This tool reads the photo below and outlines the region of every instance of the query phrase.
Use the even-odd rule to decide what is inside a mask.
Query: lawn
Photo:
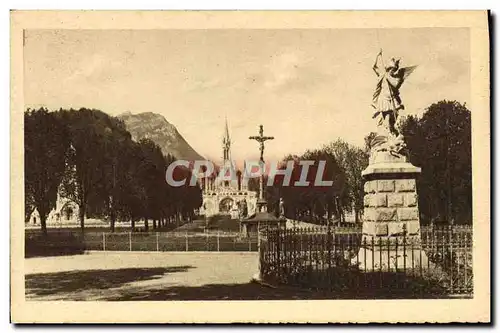
[[[218,251],[222,252],[231,251],[257,251],[257,238],[241,238],[238,232],[227,230],[239,229],[238,221],[229,219],[223,216],[218,216],[209,219],[211,228],[205,229],[205,220],[195,220],[191,223],[187,223],[178,228],[171,230],[173,226],[169,226],[170,230],[160,229],[154,230],[150,228],[150,232],[130,232],[130,228],[117,227],[114,233],[109,232],[109,228],[97,227],[86,227],[83,237],[80,229],[67,227],[48,230],[48,236],[44,237],[39,229],[26,229],[25,234],[25,257],[31,257],[79,254],[86,250],[127,251]]]
[[[235,219],[231,219],[231,217],[227,215],[215,215],[211,217],[208,220],[207,228],[211,230],[217,230],[235,232],[239,232],[240,225],[239,224],[239,220]]]

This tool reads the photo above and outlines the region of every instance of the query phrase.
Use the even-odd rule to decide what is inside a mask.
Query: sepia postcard
[[[409,323],[490,322],[490,109],[489,16],[485,11],[11,11],[11,321],[15,323]]]

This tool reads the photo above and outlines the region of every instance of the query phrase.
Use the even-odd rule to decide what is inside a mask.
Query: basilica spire
[[[217,214],[228,215],[234,220],[253,214],[257,203],[257,192],[248,189],[248,178],[243,175],[241,171],[237,170],[236,163],[232,160],[231,151],[231,141],[227,116],[225,120],[222,139],[223,157],[224,160],[217,171],[217,177],[213,179],[211,186],[209,184],[209,190],[203,193],[203,203],[201,210],[206,217],[213,216]],[[246,212],[241,215],[239,207],[247,207],[244,209],[242,208],[241,212]],[[244,171],[246,168],[246,162],[244,162]]]
[[[229,134],[227,118],[226,116],[225,123],[225,130],[223,140],[223,153],[224,161],[229,160],[230,158],[230,150],[231,142]]]

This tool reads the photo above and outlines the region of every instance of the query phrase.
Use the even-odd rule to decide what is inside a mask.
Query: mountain
[[[198,160],[205,159],[191,147],[177,130],[175,126],[171,124],[161,115],[155,113],[149,112],[137,114],[127,112],[118,116],[125,124],[133,139],[137,141],[144,138],[148,138],[157,144],[165,155],[170,154],[174,156],[178,159],[190,160]]]

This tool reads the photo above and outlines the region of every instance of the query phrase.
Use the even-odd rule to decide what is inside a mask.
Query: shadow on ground
[[[135,288],[132,290],[128,290],[120,295],[115,295],[103,300],[112,301],[144,301],[149,300],[153,301],[168,300],[176,300],[187,301],[204,300],[208,301],[213,300],[289,300],[312,299],[327,299],[332,297],[331,295],[303,290],[284,288],[273,288],[262,285],[258,283],[250,282],[243,284],[212,284],[200,286],[180,286],[170,287],[163,289],[147,289]]]
[[[364,286],[360,284],[346,288],[339,287],[336,291],[324,290],[315,290],[279,285],[272,287],[254,282],[238,284],[210,284],[199,286],[179,286],[165,285],[161,287],[150,285],[136,286],[132,284],[123,286],[128,283],[158,279],[169,273],[186,272],[193,266],[175,266],[163,268],[129,268],[109,270],[70,271],[54,273],[32,274],[26,276],[26,293],[33,298],[48,296],[66,300],[89,300],[96,295],[96,289],[100,301],[141,301],[182,300],[186,301],[195,300],[309,300],[332,299],[411,299],[434,298],[446,298],[444,294],[424,292],[413,288],[394,288],[398,284],[393,284],[391,288],[381,288],[374,284]],[[104,291],[113,288],[112,292]]]
[[[155,301],[172,300],[189,301],[202,300],[206,301],[217,300],[310,300],[333,299],[412,299],[435,298],[443,298],[435,295],[431,295],[399,290],[394,292],[373,290],[368,292],[361,290],[340,291],[318,290],[307,289],[284,286],[270,287],[254,282],[240,284],[212,284],[194,287],[182,286],[170,287],[162,289],[149,289],[139,288],[129,289],[119,294],[103,299],[109,301]]]
[[[130,268],[107,270],[85,270],[71,271],[52,273],[30,274],[25,276],[25,286],[27,294],[38,296],[43,296],[73,293],[93,289],[102,289],[102,290],[119,287],[126,283],[157,279],[169,273],[185,272],[193,266],[173,266],[175,267],[157,268]]]
[[[346,292],[319,290],[311,290],[284,286],[270,287],[254,282],[243,284],[213,284],[193,287],[183,286],[170,287],[163,289],[145,289],[137,288],[128,290],[120,294],[103,299],[109,301],[143,301],[150,300],[154,301],[167,300],[179,300],[183,301],[198,300],[309,300],[336,299],[408,299],[435,298],[435,296],[411,293],[412,292],[386,293],[370,292],[366,293],[355,291]]]

